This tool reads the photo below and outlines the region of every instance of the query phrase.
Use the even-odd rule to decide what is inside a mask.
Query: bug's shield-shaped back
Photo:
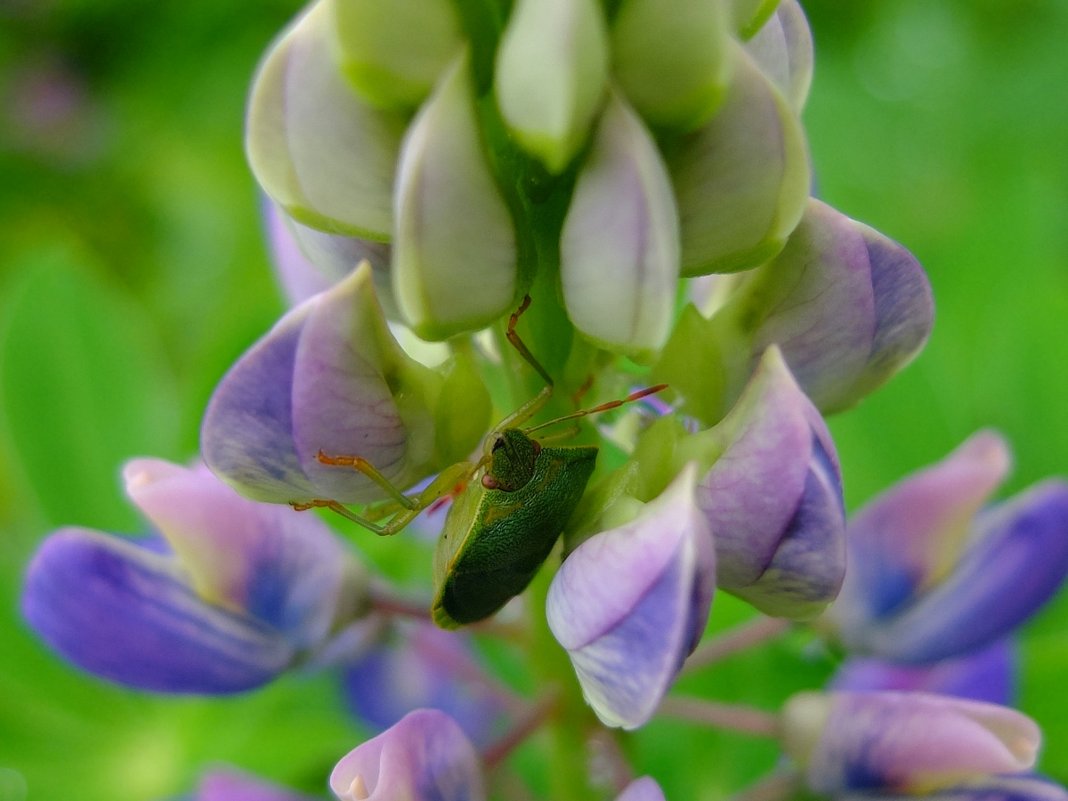
[[[448,515],[435,555],[434,573],[436,593],[432,611],[435,622],[444,628],[455,628],[487,618],[525,589],[547,557],[582,496],[594,468],[598,448],[583,447],[543,448],[536,459],[534,476],[526,485],[512,492],[483,488],[478,474],[456,500]]]

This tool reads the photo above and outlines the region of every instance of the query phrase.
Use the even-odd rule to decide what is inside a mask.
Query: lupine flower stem
[[[532,734],[540,728],[558,708],[561,694],[553,690],[540,698],[521,713],[511,728],[483,751],[482,757],[487,770],[491,770],[497,766]]]
[[[780,722],[778,716],[759,710],[739,705],[728,704],[687,697],[674,696],[665,698],[658,709],[658,714],[705,724],[719,728],[728,729],[757,736],[777,738],[780,734]]]
[[[795,796],[798,788],[798,775],[792,770],[778,770],[760,779],[754,784],[731,797],[728,801],[784,801]]]
[[[617,792],[621,792],[635,779],[635,773],[624,750],[620,731],[603,729],[595,733],[591,739],[592,760],[591,775],[602,784],[612,788]]]
[[[597,796],[588,771],[588,746],[587,733],[597,726],[593,714],[583,698],[566,652],[559,646],[548,626],[544,612],[552,571],[542,569],[528,589],[527,600],[533,634],[532,645],[528,652],[532,667],[541,685],[555,687],[559,701],[546,723],[551,742],[546,769],[550,782],[549,796],[556,801],[584,801]]]
[[[429,600],[417,600],[396,595],[386,590],[377,588],[372,592],[371,602],[374,610],[384,615],[396,617],[409,618],[425,622],[431,621]]]
[[[379,587],[372,591],[371,604],[373,610],[386,616],[411,619],[423,622],[431,622],[432,618],[430,611],[431,603],[429,599],[415,599],[394,594],[390,590]],[[491,619],[473,624],[472,630],[517,643],[526,643],[529,634],[525,626],[520,623],[504,623]]]
[[[686,661],[683,674],[691,673],[716,663],[732,655],[773,639],[784,633],[790,627],[790,620],[760,616],[727,631],[703,643]]]

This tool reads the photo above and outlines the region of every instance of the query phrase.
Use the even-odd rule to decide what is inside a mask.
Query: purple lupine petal
[[[299,340],[292,382],[293,414],[293,441],[303,469],[321,497],[330,498],[346,503],[371,501],[383,497],[383,490],[369,478],[353,470],[319,463],[317,453],[361,455],[402,490],[428,474],[423,463],[430,458],[430,452],[416,453],[417,461],[413,465],[411,451],[430,447],[423,432],[422,445],[412,442],[411,433],[397,399],[399,386],[406,376],[398,367],[402,364],[427,375],[429,371],[408,358],[390,334],[371,287],[370,267],[364,266],[332,291],[320,295]]]
[[[1006,707],[944,696],[907,692],[826,693],[800,693],[789,700],[783,710],[784,750],[802,765],[809,789],[820,794],[835,794],[851,790],[914,792],[935,790],[996,774],[1018,772],[1032,768],[1040,742],[1040,730],[1029,718]]]
[[[842,591],[832,613],[840,623],[845,642],[859,642],[870,623],[891,616],[945,575],[957,558],[975,513],[1005,477],[1011,463],[1006,443],[996,432],[984,431],[974,435],[941,462],[902,481],[867,504],[853,516],[848,526],[849,566]]]
[[[283,634],[294,647],[302,649],[323,642],[341,610],[346,612],[361,581],[359,564],[318,518],[285,507],[262,505],[241,497],[202,466],[191,470],[156,459],[134,459],[123,468],[128,495],[172,546],[194,590],[207,602],[253,618]]]
[[[296,305],[325,290],[348,275],[361,261],[367,260],[372,267],[376,293],[388,316],[396,317],[395,306],[392,300],[392,284],[389,271],[390,248],[388,244],[323,232],[300,224],[291,218],[274,203],[267,200],[264,204],[264,214],[272,259],[278,279],[291,305]]]
[[[313,801],[313,797],[298,793],[282,788],[246,774],[230,770],[215,770],[203,775],[193,801]]]
[[[735,335],[750,341],[754,358],[772,343],[778,344],[800,385],[818,408],[826,413],[848,408],[906,364],[919,350],[929,333],[934,315],[929,283],[920,265],[903,247],[817,200],[809,198],[803,218],[780,253],[739,288],[720,312],[721,319],[735,330]]]
[[[194,593],[172,558],[130,540],[85,529],[66,528],[47,538],[28,568],[22,599],[22,613],[39,635],[61,655],[87,671],[125,685],[162,692],[223,694],[250,689],[266,683],[288,666],[295,655],[291,644],[257,621],[207,604]]]
[[[933,325],[934,305],[931,287],[924,271],[913,255],[900,245],[866,225],[854,223],[863,236],[868,252],[875,303],[875,331],[864,379],[861,388],[864,393],[873,390],[889,376],[901,368],[919,352],[926,341]]]
[[[833,444],[820,416],[794,380],[776,347],[767,351],[747,389],[719,428],[732,438],[725,451],[699,483],[696,501],[708,520],[716,546],[719,586],[748,600],[768,614],[808,619],[823,609],[836,596],[845,568],[845,527],[841,493],[841,479]]]
[[[986,647],[959,657],[921,666],[893,663],[873,658],[851,658],[840,667],[829,686],[831,690],[868,691],[886,690],[923,692],[954,696],[1003,705],[1011,705],[1015,696],[1016,664],[1015,651],[1010,640],[1006,638]]]
[[[388,730],[355,748],[337,763],[330,777],[330,788],[343,801],[397,801],[483,801],[485,792],[478,755],[457,723],[447,715],[436,710],[420,709],[409,714]]]
[[[1068,801],[1068,790],[1040,776],[1028,774],[1022,775],[996,776],[922,795],[923,801]],[[836,801],[914,801],[918,796],[911,794],[870,793],[848,793],[836,795]]]
[[[570,554],[553,580],[547,600],[547,621],[555,637],[568,651],[588,702],[606,725],[635,729],[649,719],[703,632],[714,591],[714,551],[706,522],[693,501],[695,469],[691,465],[656,499],[645,506],[632,522],[589,538]]]
[[[303,252],[295,237],[283,211],[274,203],[268,199],[262,204],[271,259],[279,283],[291,306],[298,305],[309,298],[327,289],[332,284],[332,279],[314,265]]]
[[[435,434],[429,401],[440,389],[442,378],[405,355],[390,332],[374,296],[370,266],[365,262],[345,279],[289,312],[267,335],[241,357],[221,381],[207,408],[202,431],[203,457],[214,472],[249,498],[276,503],[306,502],[326,498],[349,504],[383,499],[385,492],[374,481],[355,470],[320,464],[316,453],[362,456],[402,489],[433,472]]]
[[[795,0],[784,0],[778,4],[775,12],[754,36],[745,43],[746,48],[765,74],[784,95],[794,110],[799,113],[804,107],[812,79],[814,55],[810,28],[799,3]]]
[[[664,794],[655,780],[650,777],[646,776],[632,781],[617,798],[616,801],[665,801]]]
[[[929,662],[964,653],[1005,635],[1033,614],[1056,592],[1068,574],[1068,483],[1049,480],[981,514],[958,564],[944,581],[916,600],[911,607],[874,629],[867,638],[873,652],[903,661]]]
[[[762,268],[735,300],[736,313],[755,313],[751,306],[758,305],[761,318],[753,335],[754,354],[771,344],[778,344],[794,376],[817,407],[824,409],[836,407],[863,369],[869,356],[875,325],[875,302],[867,251],[863,238],[850,219],[820,201],[809,199],[804,215],[781,253]]]
[[[469,739],[476,744],[485,745],[497,734],[506,702],[501,692],[489,683],[483,668],[474,659],[468,639],[458,632],[448,632],[429,624],[402,627],[393,640],[382,643],[348,666],[345,673],[345,691],[350,707],[359,718],[371,726],[383,730],[395,724],[406,714],[417,708],[433,708],[447,713],[460,725]]]
[[[734,594],[748,601],[765,613],[800,620],[815,618],[836,597],[843,581],[846,563],[845,523],[839,475],[830,468],[831,461],[814,440],[812,461],[798,505],[770,561],[759,578],[747,586],[734,590]]]
[[[315,498],[317,493],[305,475],[293,444],[291,384],[300,334],[317,300],[312,299],[290,312],[234,364],[215,390],[206,410],[201,433],[201,443],[204,460],[214,472],[244,495],[255,500],[284,503]]]

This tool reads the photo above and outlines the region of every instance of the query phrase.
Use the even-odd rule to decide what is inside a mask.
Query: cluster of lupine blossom
[[[826,690],[800,693],[757,719],[785,754],[771,780],[780,798],[803,792],[841,798],[1068,799],[1064,789],[1032,773],[1041,741],[1037,726],[1011,704],[1012,631],[1052,596],[1068,573],[1068,484],[1053,480],[991,506],[1011,460],[998,434],[980,432],[939,463],[902,481],[845,520],[840,462],[822,416],[851,406],[913,358],[929,334],[934,309],[924,271],[903,247],[813,198],[801,113],[812,73],[812,38],[796,0],[317,0],[272,46],[254,79],[246,141],[252,168],[268,199],[269,238],[293,308],[222,378],[203,420],[202,463],[189,468],[147,458],[126,464],[126,490],[149,524],[139,539],[68,527],[47,538],[27,571],[24,616],[48,644],[83,669],[126,686],[166,693],[224,694],[251,690],[290,670],[341,669],[352,711],[382,733],[341,757],[328,783],[339,799],[484,800],[510,751],[542,725],[568,738],[584,787],[553,785],[553,798],[664,799],[654,778],[588,773],[590,741],[606,728],[636,730],[656,715],[686,661],[701,643],[717,588],[752,604],[766,633],[800,625],[848,656]],[[565,434],[601,447],[588,490],[582,476],[560,533],[525,523],[510,545],[536,538],[552,553],[531,586],[478,634],[527,627],[531,662],[546,662],[551,692],[531,704],[491,677],[472,652],[467,634],[433,627],[425,594],[411,597],[361,566],[357,542],[372,534],[348,523],[352,546],[309,507],[326,507],[384,532],[443,524],[423,510],[486,503],[475,517],[445,516],[443,535],[476,541],[516,488],[495,486],[492,443],[508,427],[603,407],[660,382],[668,388],[610,413],[522,435],[554,470],[570,458]],[[237,774],[211,773],[196,794],[198,800],[281,801],[303,797]],[[506,550],[468,550],[480,578],[462,586],[474,604],[517,564]],[[435,568],[436,593],[456,575],[455,550]],[[568,487],[537,471],[532,488],[557,499]]]

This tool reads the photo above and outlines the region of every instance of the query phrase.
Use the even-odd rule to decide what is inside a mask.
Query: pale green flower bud
[[[618,93],[612,93],[598,126],[592,148],[579,174],[561,237],[561,275],[565,305],[572,321],[579,330],[607,348],[637,356],[658,349],[667,338],[672,321],[679,266],[678,222],[674,199],[667,173],[651,135]]]
[[[779,4],[779,0],[730,0],[733,20],[736,32],[744,39],[748,39],[756,33],[776,10]]]
[[[732,65],[730,13],[727,0],[625,0],[618,11],[611,30],[614,74],[630,101],[642,116],[653,125],[689,130],[706,122],[723,100],[729,83]]]
[[[561,173],[584,142],[605,90],[608,65],[608,42],[600,4],[594,0],[518,0],[502,39],[497,58],[495,86],[501,113],[522,148],[538,158],[553,173]]]
[[[516,238],[509,210],[499,192],[482,148],[474,102],[467,51],[453,63],[409,128],[403,144],[395,195],[396,228],[392,264],[395,295],[401,311],[416,333],[424,339],[438,340],[484,327],[504,314],[513,304],[517,290]]]
[[[688,276],[735,271],[757,266],[777,254],[800,219],[807,200],[810,178],[806,146],[801,124],[782,96],[740,45],[735,45],[735,75],[722,108],[705,127],[682,139],[667,157],[679,207],[683,274]]]
[[[387,3],[380,0],[324,0],[332,17],[332,41],[340,67],[353,86],[372,104],[387,107],[415,107],[430,93],[439,75],[457,54],[462,44],[460,25],[454,5],[450,0],[391,0]]]
[[[246,148],[252,171],[265,192],[297,221],[324,231],[386,242],[393,227],[391,203],[395,166],[404,126],[402,117],[368,106],[344,80],[331,56],[329,8],[321,3],[311,7],[275,43],[260,66],[253,84],[247,117]]]

